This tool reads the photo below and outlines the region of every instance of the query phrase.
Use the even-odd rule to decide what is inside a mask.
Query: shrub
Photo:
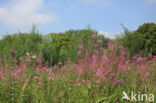
[[[90,44],[91,41],[95,41],[93,42],[101,45],[101,42],[99,41],[104,41],[103,45],[105,48],[108,42],[110,40],[106,38],[102,35],[97,35],[97,32],[93,30],[89,29],[83,29],[81,30],[71,30],[67,31],[64,33],[51,33],[45,36],[44,37],[44,41],[42,45],[42,49],[44,61],[47,61],[54,65],[55,64],[59,63],[57,62],[61,62],[63,63],[67,61],[68,60],[70,60],[74,62],[77,60],[77,53],[79,49],[79,44],[83,46],[84,50],[84,51],[92,45],[93,44]],[[96,38],[93,38],[92,35],[96,36]]]
[[[61,63],[65,62],[68,58],[69,60],[71,56],[70,56],[72,51],[71,50],[72,47],[71,42],[72,44],[72,39],[70,35],[67,35],[63,33],[57,34],[52,33],[48,35],[52,36],[50,37],[52,38],[51,41],[46,42],[46,40],[42,46],[43,47],[42,50],[44,61],[47,61],[53,64],[53,65],[59,62],[63,62]]]
[[[1,41],[0,39],[0,54],[3,55],[19,58],[19,57],[24,56],[27,54],[25,53],[38,54],[39,52],[39,46],[42,42],[42,36],[38,34],[30,33],[17,33],[19,34],[9,35],[5,36]]]
[[[140,26],[139,27],[137,30],[132,32],[127,30],[127,29],[124,30],[124,34],[123,37],[122,35],[120,39],[118,39],[124,46],[129,52],[132,55],[138,54],[143,55],[148,55],[148,53],[153,53],[151,54],[156,55],[156,24],[152,23],[146,23]]]

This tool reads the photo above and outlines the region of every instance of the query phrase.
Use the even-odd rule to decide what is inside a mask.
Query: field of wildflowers
[[[139,55],[134,55],[132,58],[126,50],[122,45],[117,46],[115,42],[108,42],[108,49],[104,48],[101,44],[106,41],[99,41],[99,43],[94,43],[94,39],[96,39],[96,33],[90,36],[93,40],[89,41],[88,48],[85,48],[83,44],[78,45],[77,57],[77,61],[75,62],[69,60],[63,64],[64,63],[59,62],[53,66],[49,66],[47,62],[43,62],[42,57],[42,53],[40,53],[36,56],[28,53],[26,57],[20,57],[19,59],[11,58],[4,55],[0,57],[0,103],[131,103],[133,101],[123,100],[122,101],[123,91],[130,93],[131,91],[142,94],[152,94],[156,95],[156,57],[150,54],[146,57],[142,57]],[[141,103],[151,103],[151,101],[147,101],[145,97]],[[140,102],[134,101],[133,103],[138,103]]]

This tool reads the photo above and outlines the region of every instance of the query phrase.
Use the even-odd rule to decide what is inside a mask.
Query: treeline
[[[0,41],[0,56],[3,57],[5,56],[9,58],[13,58],[18,59],[21,57],[31,56],[35,57],[35,56],[39,55],[42,57],[43,61],[47,62],[51,65],[52,64],[53,65],[59,62],[63,63],[67,61],[68,60],[75,62],[77,61],[78,55],[79,46],[85,50],[87,50],[87,48],[89,48],[91,41],[96,44],[103,47],[107,49],[107,46],[108,42],[114,42],[119,45],[123,45],[128,51],[131,55],[138,55],[145,56],[150,54],[151,55],[156,55],[156,24],[154,23],[146,23],[140,26],[139,26],[137,30],[133,31],[129,31],[128,29],[124,28],[124,30],[123,34],[118,37],[114,40],[107,38],[103,35],[98,34],[98,32],[89,28],[80,30],[70,30],[63,33],[50,33],[46,35],[41,35],[34,27],[30,33],[18,33],[4,36]]]

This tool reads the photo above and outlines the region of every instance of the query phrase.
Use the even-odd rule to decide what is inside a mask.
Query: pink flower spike
[[[141,57],[137,57],[136,60],[138,62],[143,61],[145,59]]]
[[[102,68],[100,69],[98,69],[96,73],[96,77],[101,77],[105,72],[106,71]]]
[[[110,51],[115,51],[116,47],[113,43],[108,43],[108,47]]]
[[[105,61],[109,61],[109,60],[108,56],[104,55],[106,56],[103,56],[103,58]]]
[[[97,57],[98,56],[94,55],[92,57],[93,62],[96,63],[97,61]]]
[[[96,34],[92,34],[91,37],[95,39],[96,38]]]

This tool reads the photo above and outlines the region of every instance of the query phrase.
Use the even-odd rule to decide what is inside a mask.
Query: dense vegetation
[[[156,73],[156,50],[156,24],[152,23],[147,23],[142,25],[136,30],[132,32],[126,29],[125,30],[122,36],[114,40],[106,38],[102,35],[98,34],[95,30],[90,29],[76,30],[70,30],[63,33],[50,33],[46,35],[42,35],[34,29],[29,33],[19,33],[5,36],[0,42],[0,103],[133,103],[138,103],[138,101],[144,103],[150,103],[154,102],[152,98],[144,97],[142,101],[137,98],[137,99],[133,101],[127,100],[122,100],[123,92],[124,91],[130,94],[132,91],[136,93],[143,94],[151,94],[156,95],[156,79],[155,81]]]
[[[75,61],[76,61],[77,57],[77,53],[78,47],[79,44],[83,44],[85,48],[88,48],[89,42],[88,42],[91,38],[91,34],[93,34],[97,35],[96,31],[90,29],[76,30],[71,30],[67,31],[64,33],[50,33],[46,35],[43,35],[39,34],[35,28],[33,28],[32,32],[28,33],[19,33],[5,36],[1,41],[0,39],[0,55],[10,56],[9,57],[9,58],[13,57],[18,58],[27,56],[27,54],[33,55],[36,56],[40,53],[44,54],[42,59],[46,62],[48,62],[53,65],[59,63],[57,62],[61,62],[63,63],[68,60]],[[105,41],[102,45],[105,47],[107,47],[107,42],[108,44],[109,39],[104,37],[103,35],[98,35],[98,37],[93,41],[96,43],[97,43],[101,40]]]
[[[120,43],[122,43],[127,50],[128,50],[131,55],[138,54],[146,56],[148,55],[148,53],[155,55],[156,55],[156,24],[154,23],[146,23],[138,27],[138,29],[132,32],[126,29],[124,31],[124,35],[120,37]]]

